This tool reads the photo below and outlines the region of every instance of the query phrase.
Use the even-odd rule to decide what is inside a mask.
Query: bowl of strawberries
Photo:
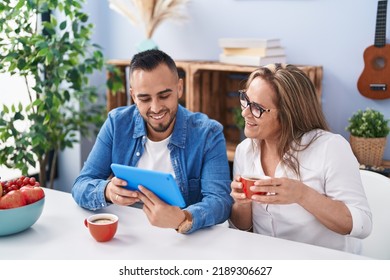
[[[7,181],[0,182],[0,236],[3,236],[17,233],[25,230],[31,227],[40,217],[44,207],[45,199],[45,194],[43,189],[34,177],[21,176],[19,178]]]

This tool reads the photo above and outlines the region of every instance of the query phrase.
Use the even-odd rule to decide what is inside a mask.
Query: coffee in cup
[[[100,219],[93,220],[92,223],[97,224],[109,224],[113,222],[113,220],[112,219],[102,218],[98,218]]]
[[[118,224],[118,218],[116,215],[108,213],[102,213],[100,214],[96,214],[91,216],[84,220],[84,225],[88,228],[90,233],[94,239],[100,242],[110,241],[114,236],[117,230]]]
[[[256,181],[264,179],[268,179],[271,178],[267,176],[251,175],[241,175],[241,179],[240,180],[242,184],[242,188],[244,193],[245,193],[246,197],[250,199],[252,195],[256,194],[257,195],[267,195],[267,192],[252,192],[250,189],[250,187],[254,185],[255,181]]]

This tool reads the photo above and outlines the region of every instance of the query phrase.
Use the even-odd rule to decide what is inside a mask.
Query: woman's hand
[[[236,204],[247,204],[251,203],[251,200],[247,198],[246,197],[245,193],[243,192],[243,188],[242,184],[240,180],[241,178],[240,176],[236,176],[232,182],[231,183],[231,192],[230,194],[234,200]]]
[[[116,177],[113,177],[107,186],[106,185],[105,194],[106,200],[118,205],[128,206],[140,201],[139,196],[139,192],[135,191],[131,191],[123,187],[127,185],[127,182]]]
[[[231,183],[231,195],[234,201],[232,208],[230,219],[231,224],[236,228],[247,231],[252,229],[252,200],[247,198],[243,191],[243,187],[240,181],[241,177],[236,175]]]
[[[253,195],[252,198],[253,201],[266,204],[289,204],[296,203],[300,204],[306,186],[300,181],[292,179],[286,178],[272,178],[268,179],[264,179],[256,181],[254,185],[250,189],[254,192],[265,192],[269,194],[265,195]]]

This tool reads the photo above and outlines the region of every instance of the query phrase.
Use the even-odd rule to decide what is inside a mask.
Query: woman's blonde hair
[[[329,130],[318,99],[314,85],[305,73],[296,66],[289,64],[271,64],[260,68],[251,73],[247,81],[246,86],[248,88],[251,82],[256,78],[260,78],[268,82],[274,90],[276,98],[274,101],[278,109],[278,117],[281,126],[281,130],[278,147],[278,153],[283,164],[290,168],[295,174],[300,175],[299,168],[299,162],[295,153],[306,149],[318,136],[313,137],[309,143],[304,145],[301,142],[302,136],[308,132],[316,129]]]

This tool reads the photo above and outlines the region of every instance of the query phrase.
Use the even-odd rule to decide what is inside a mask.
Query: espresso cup
[[[244,193],[245,193],[246,197],[250,199],[252,195],[256,194],[257,195],[267,195],[267,192],[252,192],[250,189],[250,187],[254,185],[255,181],[261,180],[263,179],[267,179],[271,178],[267,176],[251,175],[241,175],[241,179],[240,180],[242,184],[242,188]]]
[[[98,214],[92,215],[85,219],[84,222],[85,226],[88,228],[90,233],[95,240],[99,242],[105,242],[111,240],[114,236],[117,230],[118,224],[118,218],[116,215],[107,213]]]

